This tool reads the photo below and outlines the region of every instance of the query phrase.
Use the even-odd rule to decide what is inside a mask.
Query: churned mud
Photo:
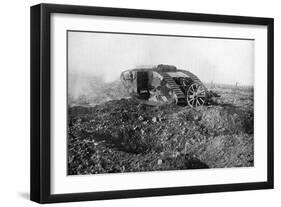
[[[84,174],[111,173],[190,169],[240,167],[249,167],[254,165],[253,133],[254,127],[253,100],[253,91],[249,89],[218,88],[213,91],[222,96],[210,101],[209,105],[201,106],[197,108],[183,107],[172,104],[159,106],[148,106],[130,98],[102,102],[97,105],[73,105],[68,107],[68,175]]]

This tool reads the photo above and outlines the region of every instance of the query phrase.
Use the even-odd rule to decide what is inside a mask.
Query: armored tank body
[[[162,64],[155,67],[146,68],[144,67],[128,70],[122,72],[120,78],[123,84],[128,91],[130,95],[140,101],[148,104],[155,105],[169,103],[174,103],[179,105],[184,106],[188,105],[192,107],[196,107],[200,106],[204,104],[206,100],[208,92],[206,88],[202,83],[197,76],[186,70],[178,69],[174,66],[170,65],[162,65]]]

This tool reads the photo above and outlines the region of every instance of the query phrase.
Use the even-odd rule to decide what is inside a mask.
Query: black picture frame
[[[272,189],[274,181],[274,151],[273,143],[274,121],[274,95],[274,76],[273,65],[274,61],[273,56],[274,48],[274,20],[270,18],[251,17],[188,13],[161,11],[143,10],[81,6],[46,4],[40,4],[31,7],[31,34],[30,39],[31,55],[30,59],[31,67],[31,144],[30,160],[31,162],[30,187],[30,200],[40,203],[48,203],[110,199],[157,196],[203,193],[233,191],[264,189]],[[209,22],[256,25],[263,25],[267,26],[267,57],[268,61],[267,66],[267,76],[268,74],[267,87],[268,96],[267,99],[267,115],[267,125],[268,129],[267,134],[267,181],[263,182],[255,182],[231,184],[210,185],[145,189],[98,192],[91,192],[68,194],[51,194],[50,173],[50,157],[51,145],[50,141],[51,117],[50,110],[51,104],[51,87],[50,82],[51,78],[50,67],[50,29],[50,15],[53,13],[60,13],[123,17],[175,20],[201,22]]]

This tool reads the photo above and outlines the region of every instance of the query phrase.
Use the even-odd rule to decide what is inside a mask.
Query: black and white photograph
[[[128,7],[51,4],[38,4],[30,7],[30,200],[40,203],[48,203],[169,196],[212,193],[215,207],[219,205],[218,200],[219,192],[274,189],[274,115],[274,18],[249,14],[253,4],[246,6],[244,16],[229,12],[196,12],[187,8],[181,11],[170,8],[163,10],[159,6],[151,7],[151,1],[148,8],[136,8]],[[240,200],[259,203],[257,193],[252,194],[253,199],[248,199],[250,194],[240,192],[239,196]],[[198,205],[198,197],[190,195],[188,203]],[[237,204],[237,197],[230,202],[229,197],[223,195],[226,203]],[[212,206],[209,201],[210,196],[201,196],[207,199],[204,205]],[[12,116],[12,127],[16,119]]]
[[[255,166],[254,153],[254,112],[255,40],[239,38],[156,34],[122,33],[111,32],[67,30],[67,35],[67,169],[67,175],[79,175],[179,170],[201,170],[215,168],[242,168]]]

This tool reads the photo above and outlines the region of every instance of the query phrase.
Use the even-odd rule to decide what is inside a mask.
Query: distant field
[[[215,89],[220,90],[218,89],[223,89],[238,90],[248,92],[250,92],[254,90],[254,87],[252,86],[241,85],[237,84],[237,86],[234,84],[220,84],[212,83],[214,84],[210,83],[204,83],[204,84],[207,88],[211,90]]]

